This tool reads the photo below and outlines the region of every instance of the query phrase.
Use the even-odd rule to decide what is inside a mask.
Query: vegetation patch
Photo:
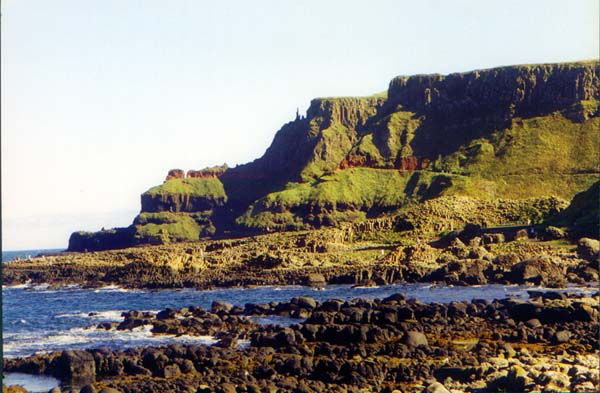
[[[151,188],[145,193],[151,195],[168,194],[181,194],[212,197],[214,199],[226,199],[226,194],[221,181],[217,178],[179,178],[175,179],[170,179],[166,181],[161,185]]]

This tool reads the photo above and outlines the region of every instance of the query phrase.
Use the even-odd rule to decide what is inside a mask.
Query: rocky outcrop
[[[389,85],[387,106],[393,107],[397,105],[432,116],[444,121],[453,121],[471,118],[488,117],[502,121],[517,116],[529,116],[541,114],[568,107],[581,101],[596,99],[600,99],[600,65],[597,61],[577,63],[514,66],[446,75],[435,74],[431,75],[401,76],[393,79]]]
[[[103,230],[96,232],[83,232],[81,231],[72,233],[69,239],[68,246],[68,251],[77,251],[81,252],[92,251],[98,251],[123,248],[131,246],[134,242],[135,229],[131,226],[126,228],[115,228],[107,230]]]
[[[141,195],[141,208],[142,212],[200,212],[214,209],[219,206],[223,206],[225,202],[225,197],[214,197],[210,195],[194,195],[182,193],[161,193],[153,194],[145,193]]]
[[[223,164],[222,166],[218,166],[208,167],[201,170],[189,170],[187,173],[187,178],[218,178],[226,172],[229,168],[227,164]]]
[[[558,215],[548,220],[549,223],[553,223],[560,226],[564,226],[569,228],[569,233],[572,238],[587,237],[600,238],[600,181],[597,181],[587,189],[574,196],[568,207]]]
[[[166,181],[173,179],[181,179],[185,177],[185,173],[183,170],[179,169],[170,169],[165,180]]]
[[[305,117],[299,115],[280,129],[262,157],[250,163],[232,168],[222,166],[188,171],[187,176],[179,169],[170,171],[164,184],[142,194],[142,212],[210,212],[211,232],[219,234],[241,234],[249,231],[294,230],[340,225],[392,213],[411,204],[426,201],[444,194],[471,196],[483,199],[516,199],[554,195],[569,199],[578,191],[597,181],[600,151],[596,140],[600,117],[600,62],[589,62],[514,66],[446,75],[399,76],[391,81],[387,93],[366,97],[339,97],[313,99]],[[596,225],[583,217],[577,219],[577,229],[571,231],[576,237],[590,236]],[[442,220],[438,226],[446,228],[455,224]],[[590,199],[587,193],[581,200]]]

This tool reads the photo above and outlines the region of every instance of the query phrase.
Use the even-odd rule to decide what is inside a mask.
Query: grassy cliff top
[[[152,188],[145,192],[150,195],[164,194],[182,194],[204,196],[211,196],[215,198],[225,198],[226,194],[223,185],[219,179],[215,178],[187,178],[183,179],[171,179],[166,181],[161,185]]]

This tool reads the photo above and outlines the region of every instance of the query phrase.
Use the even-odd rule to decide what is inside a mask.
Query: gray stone
[[[415,331],[408,331],[403,338],[403,341],[407,346],[415,348],[421,346],[429,347],[428,346],[428,342],[426,337],[423,333]]]
[[[552,341],[557,344],[570,342],[569,341],[571,337],[571,336],[570,332],[563,330],[562,330],[555,333],[552,338]]]

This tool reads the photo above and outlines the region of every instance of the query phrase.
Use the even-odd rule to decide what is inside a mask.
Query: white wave
[[[107,286],[101,287],[93,290],[94,293],[113,292],[134,293],[143,292],[143,290],[135,289],[127,289],[117,285],[109,285]]]
[[[22,284],[8,285],[3,285],[3,289],[22,289],[27,288],[30,286],[31,280],[28,280],[28,281]]]
[[[242,350],[247,348],[250,347],[251,343],[251,341],[249,340],[245,340],[239,339],[237,340],[237,344],[236,346],[238,350]]]
[[[85,349],[101,347],[122,348],[153,345],[157,346],[173,343],[200,344],[211,345],[219,341],[211,336],[197,336],[183,335],[179,336],[167,335],[155,335],[151,332],[153,325],[145,325],[134,329],[121,331],[97,329],[93,326],[72,328],[65,331],[54,332],[50,334],[39,333],[22,333],[12,336],[5,336],[4,344],[4,357],[9,358],[30,355],[36,353],[69,349]]]
[[[104,311],[97,311],[79,312],[67,313],[56,315],[56,318],[68,318],[72,317],[83,318],[88,318],[107,321],[117,321],[123,318],[121,314],[127,310],[106,310]]]

